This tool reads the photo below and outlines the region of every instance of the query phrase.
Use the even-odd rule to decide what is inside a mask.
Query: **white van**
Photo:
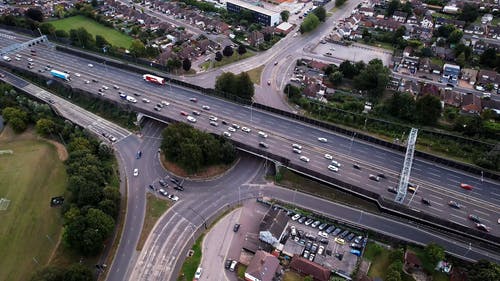
[[[260,132],[259,130],[258,135],[263,138],[267,138],[269,136],[267,134],[261,131]]]
[[[137,103],[137,101],[134,97],[128,96],[127,95],[126,100],[132,103]]]
[[[6,61],[9,62],[11,61],[10,57],[6,56],[1,57]]]

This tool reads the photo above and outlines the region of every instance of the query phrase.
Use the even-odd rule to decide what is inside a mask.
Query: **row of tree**
[[[313,30],[323,22],[326,20],[326,11],[323,6],[319,6],[306,16],[306,17],[303,21],[300,26],[300,31],[301,33],[305,33],[309,32]]]
[[[383,107],[381,107],[381,112],[385,112],[392,116],[404,121],[424,125],[435,125],[440,117],[442,112],[442,107],[440,99],[438,97],[430,95],[425,95],[415,100],[413,95],[405,93],[395,92],[388,100],[384,102]]]
[[[224,138],[200,131],[185,123],[176,123],[168,126],[162,133],[163,138],[160,149],[164,152],[166,159],[177,164],[190,173],[196,173],[201,169],[212,165],[225,164],[230,164],[235,160],[236,154],[234,146]]]

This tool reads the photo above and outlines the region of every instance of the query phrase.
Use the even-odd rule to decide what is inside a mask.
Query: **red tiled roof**
[[[294,255],[290,264],[290,268],[294,269],[300,273],[313,276],[315,280],[322,281],[328,281],[331,275],[331,271],[318,264],[310,261],[304,258],[297,255]]]

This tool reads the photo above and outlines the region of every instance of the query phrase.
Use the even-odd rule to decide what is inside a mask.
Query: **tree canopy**
[[[248,100],[251,100],[254,94],[254,85],[249,76],[247,72],[243,72],[238,75],[234,75],[233,73],[227,72],[217,77],[215,86],[215,90],[222,92]]]
[[[320,20],[319,19],[314,13],[309,13],[311,14],[308,14],[300,26],[300,31],[301,33],[305,33],[309,32],[313,30],[320,24]]]
[[[356,88],[367,92],[369,97],[373,100],[378,100],[381,96],[386,86],[389,81],[389,76],[390,72],[388,68],[384,66],[380,59],[372,59],[368,64],[354,79],[354,83]]]
[[[166,159],[175,163],[190,173],[194,173],[205,167],[212,165],[223,164],[228,164],[235,160],[235,148],[224,138],[220,137],[216,137],[210,134],[197,130],[189,125],[184,123],[176,123],[168,126],[162,133],[163,137],[161,148],[165,155]]]

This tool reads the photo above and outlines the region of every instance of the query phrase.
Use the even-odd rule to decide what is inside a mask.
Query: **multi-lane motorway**
[[[133,135],[118,139],[115,147],[118,152],[122,174],[128,183],[127,213],[123,236],[108,276],[108,280],[174,280],[186,251],[194,241],[194,232],[203,228],[204,221],[210,217],[218,210],[226,208],[227,204],[232,204],[239,201],[260,196],[270,196],[309,209],[322,213],[334,218],[417,243],[439,242],[451,254],[474,260],[485,258],[498,262],[500,257],[470,244],[458,242],[420,228],[330,202],[305,194],[276,187],[263,181],[264,166],[257,158],[244,156],[234,169],[220,179],[207,182],[190,182],[185,184],[187,191],[180,193],[169,188],[169,192],[177,193],[181,199],[159,222],[141,252],[137,253],[135,249],[144,217],[145,193],[150,191],[146,186],[151,183],[158,186],[158,179],[168,177],[159,164],[157,153],[162,126],[154,122],[146,122],[141,131],[141,139]],[[89,127],[86,120],[91,120],[96,117],[87,111],[68,106],[69,117],[72,121],[92,130],[97,134],[104,131],[111,132],[125,131],[117,126],[110,124],[97,130],[93,127]],[[26,82],[7,75],[6,81],[15,85],[36,96],[53,101],[52,105],[59,108],[64,102],[56,96],[44,91],[40,97],[40,89]],[[133,168],[139,168],[139,177],[131,177]],[[136,159],[137,150],[143,151],[142,158]],[[206,202],[211,204],[201,204],[201,198]]]
[[[268,143],[270,152],[288,157],[292,162],[301,164],[351,183],[376,191],[392,199],[394,195],[386,190],[396,185],[402,163],[403,155],[351,139],[349,136],[340,136],[306,124],[211,97],[204,96],[192,91],[168,85],[162,87],[146,83],[141,79],[141,75],[102,65],[39,46],[35,57],[30,55],[29,49],[22,52],[23,58],[19,61],[14,60],[10,63],[27,68],[27,57],[34,59],[34,71],[42,69],[49,63],[54,69],[71,71],[72,77],[71,86],[88,90],[97,95],[97,90],[105,85],[111,88],[113,84],[119,85],[121,90],[128,94],[141,93],[137,106],[151,110],[160,100],[167,100],[172,104],[160,112],[163,115],[180,120],[185,120],[180,114],[181,110],[191,113],[195,109],[203,112],[194,127],[222,134],[228,128],[220,123],[218,127],[208,125],[208,116],[213,115],[228,122],[251,128],[252,132],[248,134],[241,131],[232,134],[233,139],[257,146],[260,141]],[[410,204],[411,193],[404,202],[413,208],[421,210],[463,225],[474,226],[466,217],[470,213],[478,215],[487,225],[492,227],[492,234],[500,234],[500,228],[496,222],[500,203],[500,191],[498,183],[487,180],[482,181],[480,177],[465,174],[461,171],[451,170],[420,160],[416,159],[412,173],[411,181],[420,185]],[[342,165],[338,174],[327,170],[328,160],[324,159],[324,153],[332,154]],[[309,163],[301,162],[297,154],[292,153],[291,143],[298,143],[304,146],[301,154],[311,159]],[[368,173],[385,173],[388,178],[377,182],[368,179]],[[106,90],[103,98],[120,100],[117,90]],[[452,209],[447,204],[451,199],[462,204],[462,209]],[[459,187],[460,183],[467,183],[476,187],[471,192],[463,190]],[[270,136],[265,140],[258,137],[256,132],[260,130],[265,131]],[[421,196],[431,200],[431,207],[420,204]],[[321,143],[317,141],[318,136],[328,138],[328,143]],[[211,111],[201,111],[201,105],[210,105]],[[360,164],[362,169],[358,170],[351,168],[355,162]],[[152,103],[144,103],[140,101],[144,97],[150,99]],[[187,101],[192,97],[198,98],[198,102],[194,103]],[[86,80],[90,81],[95,78],[99,83],[91,82],[85,84]],[[93,63],[94,67],[87,67],[88,63]],[[74,73],[80,73],[80,78]]]

